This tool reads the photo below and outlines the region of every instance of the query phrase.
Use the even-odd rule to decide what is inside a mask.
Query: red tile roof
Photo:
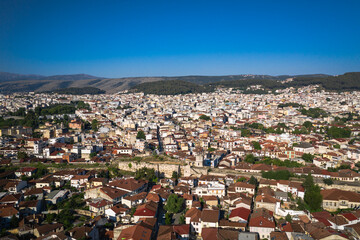
[[[241,207],[237,208],[236,208],[231,211],[229,218],[231,221],[231,218],[238,217],[239,217],[245,220],[246,221],[247,221],[251,212],[249,209]]]

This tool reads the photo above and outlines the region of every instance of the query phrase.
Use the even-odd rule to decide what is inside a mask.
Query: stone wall
[[[184,166],[183,166],[179,164],[173,164],[157,162],[144,162],[126,161],[122,161],[124,162],[119,162],[119,166],[118,164],[119,169],[127,171],[131,171],[134,172],[139,169],[145,167],[154,169],[158,177],[169,177],[169,179],[172,175],[173,171],[178,172],[180,171],[182,177],[183,175],[184,177]]]
[[[326,189],[338,189],[346,191],[359,192],[360,192],[360,186],[351,185],[343,184],[340,185],[338,184],[327,185],[323,183],[316,183],[321,187],[322,187]]]

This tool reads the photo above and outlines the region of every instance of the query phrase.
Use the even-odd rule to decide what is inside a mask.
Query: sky
[[[341,74],[352,71],[360,71],[360,0],[293,0],[289,1],[265,0],[204,1],[200,0],[103,0],[99,1],[65,0],[0,0],[0,71],[17,73],[50,75],[84,73],[104,77],[207,75],[262,74],[276,75],[287,74],[307,74],[314,73]]]

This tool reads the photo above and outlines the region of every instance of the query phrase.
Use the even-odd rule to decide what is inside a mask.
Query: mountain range
[[[328,77],[331,75],[322,74],[300,75],[281,75],[277,76],[265,75],[255,75],[249,74],[217,76],[185,76],[167,77],[163,76],[157,77],[136,77],[114,78],[108,78],[93,76],[85,74],[61,75],[46,76],[31,74],[18,74],[14,73],[0,72],[0,93],[6,94],[16,92],[27,92],[32,91],[39,92],[52,91],[67,88],[76,88],[91,87],[98,88],[107,92],[108,93],[114,93],[133,88],[140,84],[152,82],[167,81],[183,81],[203,85],[222,82],[242,80],[249,80],[253,79],[260,80],[277,80],[277,81],[295,77],[318,78]]]

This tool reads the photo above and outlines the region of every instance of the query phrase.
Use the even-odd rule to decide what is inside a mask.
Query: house
[[[259,233],[261,239],[265,238],[270,239],[270,233],[274,231],[275,231],[275,222],[273,218],[272,212],[271,212],[266,209],[262,208],[258,208],[251,214],[250,219],[249,226],[250,232],[255,232]]]
[[[223,229],[235,229],[239,231],[239,230],[244,231],[246,230],[247,223],[245,222],[235,222],[224,219],[221,219],[219,222],[219,227]]]
[[[108,179],[106,178],[92,178],[86,183],[87,187],[87,188],[91,188],[100,186],[104,186],[107,182],[108,184]]]
[[[355,223],[357,224],[352,224],[345,227],[345,230],[351,233],[356,239],[360,239],[360,223]]]
[[[10,195],[6,195],[0,199],[0,204],[7,205],[11,205],[15,207],[17,207],[19,204],[23,199],[23,195],[21,194],[8,194]]]
[[[129,208],[127,208],[122,204],[118,203],[120,204],[117,204],[112,207],[105,210],[105,216],[109,219],[113,221],[117,222],[129,212]]]
[[[201,197],[204,196],[208,196],[213,195],[211,196],[216,196],[220,197],[225,196],[225,185],[220,183],[209,183],[206,185],[198,185],[195,189],[195,194],[196,194]]]
[[[229,214],[229,219],[230,221],[239,222],[248,222],[249,217],[251,212],[249,209],[243,207],[239,207],[239,208],[232,209],[230,215]]]
[[[199,233],[201,234],[203,228],[217,228],[219,225],[220,212],[221,211],[217,210],[204,209],[201,213],[201,218],[200,216],[201,221],[201,225]]]
[[[239,232],[238,236],[238,240],[259,240],[259,234],[254,232]]]
[[[279,232],[277,231],[275,232],[276,231],[270,233],[270,239],[273,240],[288,240],[288,237],[285,232]]]
[[[158,234],[156,239],[159,240],[177,240],[175,239],[185,240],[189,239],[190,235],[190,225],[186,224],[181,224],[183,225],[176,225],[170,226],[166,225],[162,225],[159,227]]]
[[[330,172],[330,177],[335,180],[350,182],[359,181],[360,179],[360,174],[349,169],[342,169],[337,172]]]
[[[100,199],[91,199],[88,204],[89,208],[89,210],[97,215],[101,215],[105,214],[105,211],[113,206],[113,203],[114,202],[103,199],[99,198]]]
[[[16,171],[15,170],[15,174],[17,177],[21,177],[24,176],[29,177],[33,176],[36,172],[37,168],[33,167],[24,167],[22,168],[21,168]]]
[[[253,195],[255,194],[255,185],[249,184],[242,182],[236,182],[235,185],[235,191],[238,192],[246,192]]]
[[[201,211],[198,209],[194,207],[193,207],[186,212],[185,217],[185,222],[190,225],[190,231],[193,233],[199,233],[200,231],[201,219],[200,221],[201,215]]]
[[[0,224],[3,226],[7,226],[10,222],[13,216],[19,217],[19,211],[12,206],[7,206],[9,207],[4,207],[0,208]]]
[[[47,235],[48,233],[55,232],[60,232],[64,231],[64,228],[62,224],[58,223],[53,223],[55,224],[48,224],[40,226],[34,229],[34,235],[37,237],[39,237]]]
[[[313,154],[315,153],[315,149],[313,145],[309,143],[305,142],[301,142],[301,143],[293,147],[295,152],[308,153]]]
[[[147,182],[146,182],[142,180],[137,180],[133,178],[124,178],[126,179],[121,179],[113,181],[108,184],[110,186],[121,190],[129,193],[129,195],[131,194],[135,194],[144,191],[147,187]]]
[[[336,211],[337,209],[341,209],[356,208],[360,206],[360,194],[350,191],[346,191],[338,189],[326,189],[321,191],[321,194],[323,198],[323,207],[325,210],[332,211]]]
[[[85,184],[89,181],[90,177],[90,175],[75,175],[70,181],[71,187],[80,188],[80,186]]]
[[[116,239],[141,240],[151,240],[152,238],[152,229],[146,226],[144,226],[141,224],[136,224],[138,225],[131,226],[126,228],[122,230],[118,238]]]
[[[24,194],[24,198],[35,197],[39,200],[43,199],[44,195],[44,190],[42,189],[34,188],[30,188],[32,189],[28,189]]]
[[[104,186],[106,187],[99,188],[98,195],[101,198],[105,199],[114,203],[117,203],[121,201],[123,197],[127,195],[129,193],[127,192],[116,188],[110,187]]]
[[[158,203],[153,202],[151,201],[137,207],[135,212],[133,215],[134,221],[136,222],[140,220],[138,219],[145,218],[156,218],[158,211]]]
[[[69,128],[74,129],[81,130],[83,126],[83,124],[81,120],[77,119],[73,119],[69,124]]]
[[[194,200],[194,195],[188,194],[183,194],[183,196],[182,196],[185,201],[185,204],[188,209],[190,209]]]
[[[69,192],[68,190],[55,190],[51,192],[45,197],[45,201],[49,203],[51,203],[55,205],[63,200],[68,196]]]
[[[198,179],[195,177],[182,177],[178,179],[178,183],[184,183],[190,185],[192,187],[196,187],[198,183]]]
[[[136,205],[144,203],[145,199],[147,195],[147,193],[146,192],[142,192],[131,196],[127,196],[123,198],[122,197],[121,203],[130,208],[131,208]]]
[[[133,153],[133,152],[132,148],[126,147],[121,147],[113,149],[113,154],[121,154],[132,155]]]
[[[280,200],[276,199],[276,198],[271,196],[267,194],[264,194],[256,196],[255,201],[255,208],[264,208],[272,212],[275,212],[276,206],[280,204]]]
[[[239,231],[235,229],[231,229],[213,228],[204,228],[201,234],[201,238],[204,240],[221,240],[234,239],[238,239],[238,237]]]
[[[5,181],[5,186],[4,184],[3,189],[9,191],[11,193],[18,193],[27,186],[27,182],[26,181],[14,180],[7,179],[3,181]]]
[[[39,213],[41,212],[42,208],[42,201],[40,200],[31,200],[29,201],[24,201],[20,202],[19,206],[19,210],[21,214],[26,215],[34,214]]]
[[[349,225],[349,221],[342,215],[336,215],[327,219],[328,221],[331,225],[330,227],[336,230],[344,230],[344,227],[347,225]]]
[[[159,195],[160,194],[150,192],[150,193],[147,194],[146,198],[146,202],[152,201],[158,203],[160,202],[161,198]]]
[[[70,230],[69,229],[69,234],[72,239],[99,239],[99,232],[98,228],[94,227],[84,226],[79,226],[81,227],[76,227]]]
[[[218,197],[216,196],[203,196],[202,198],[206,205],[209,206],[218,206],[219,202]]]

